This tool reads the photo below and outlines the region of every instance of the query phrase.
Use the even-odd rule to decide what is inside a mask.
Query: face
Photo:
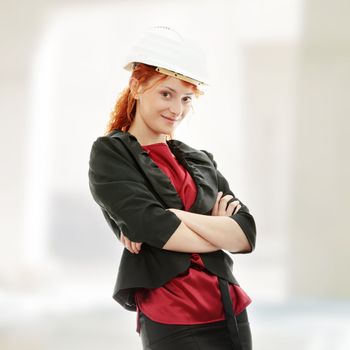
[[[135,119],[129,131],[134,131],[140,139],[146,139],[150,142],[164,142],[166,135],[171,135],[179,124],[191,110],[192,103],[195,96],[191,88],[185,86],[181,80],[173,77],[168,77],[153,86],[152,85],[159,78],[155,78],[147,85],[145,90],[143,86],[136,97],[137,103]],[[152,86],[151,89],[147,86]]]

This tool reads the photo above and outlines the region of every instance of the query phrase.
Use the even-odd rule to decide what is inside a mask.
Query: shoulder
[[[130,151],[125,145],[120,138],[112,137],[108,135],[100,136],[96,138],[91,147],[90,154],[89,164],[91,169],[106,167],[111,171],[116,172],[117,167],[119,169],[128,168],[133,165],[134,161]]]
[[[123,155],[123,154],[127,155],[127,151],[125,145],[128,141],[126,138],[127,135],[123,132],[118,130],[114,130],[106,135],[97,137],[93,143],[91,149],[91,154],[98,152],[100,152]]]
[[[102,136],[98,136],[93,143],[93,147],[96,145],[110,145],[118,143],[118,139],[120,141],[123,137],[122,132],[118,130],[113,130],[113,131],[107,134]]]

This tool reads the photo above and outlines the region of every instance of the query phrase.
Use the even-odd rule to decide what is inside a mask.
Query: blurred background
[[[195,113],[180,126],[175,137],[193,146],[213,153],[219,169],[229,181],[233,191],[248,207],[256,219],[258,234],[256,249],[251,255],[233,255],[235,276],[254,301],[248,308],[255,350],[324,349],[341,350],[350,349],[349,213],[350,81],[350,4],[347,0],[297,0],[167,1],[47,0],[17,1],[1,0],[0,93],[1,136],[0,319],[0,346],[1,350],[141,349],[141,343],[136,330],[136,313],[125,311],[112,297],[122,247],[107,225],[98,206],[90,195],[87,178],[89,154],[93,141],[104,133],[109,116],[120,91],[127,86],[129,73],[122,69],[123,59],[131,42],[145,29],[154,25],[167,25],[197,41],[207,53],[211,84],[195,106]]]

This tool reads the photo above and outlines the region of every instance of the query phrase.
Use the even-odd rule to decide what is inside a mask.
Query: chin
[[[174,132],[177,129],[174,127],[171,127],[167,128],[163,128],[158,131],[159,133],[167,135]]]

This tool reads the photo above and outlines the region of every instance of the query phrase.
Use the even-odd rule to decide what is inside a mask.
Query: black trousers
[[[217,322],[195,325],[181,325],[163,324],[153,321],[140,311],[140,321],[141,327],[140,332],[143,348],[145,350],[234,350],[238,349],[233,343],[228,328],[226,320]],[[252,345],[251,334],[247,311],[243,310],[236,318],[240,342],[241,350],[252,350]]]

